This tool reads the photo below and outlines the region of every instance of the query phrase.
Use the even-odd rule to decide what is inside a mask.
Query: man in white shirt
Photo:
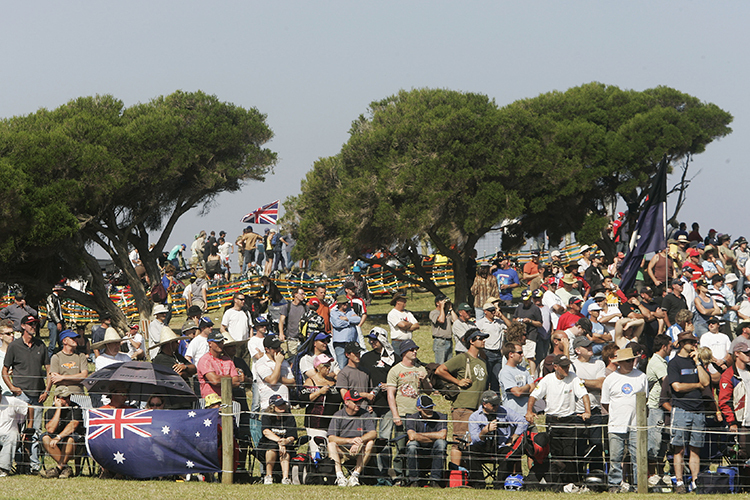
[[[289,391],[288,387],[295,383],[291,368],[281,351],[281,343],[277,335],[270,335],[264,338],[265,355],[253,363],[252,370],[254,377],[255,384],[257,384],[260,403],[260,407],[264,412],[269,404],[269,400],[272,395],[277,394],[287,400],[289,399]]]
[[[708,325],[708,332],[704,333],[700,338],[700,346],[710,348],[713,356],[713,362],[717,364],[723,370],[732,365],[733,361],[732,355],[730,350],[731,342],[728,337],[723,333],[719,332],[720,323],[718,318],[712,317],[707,321]]]
[[[636,358],[631,348],[619,349],[612,361],[617,364],[618,369],[607,377],[602,386],[602,395],[601,402],[603,406],[609,413],[608,431],[609,435],[610,465],[608,480],[610,493],[627,492],[622,481],[622,464],[626,444],[630,453],[632,466],[634,484],[637,477],[637,467],[634,459],[637,455],[636,446],[637,441],[636,432],[636,393],[647,392],[647,379],[645,374],[634,367]]]
[[[388,314],[387,318],[390,328],[391,344],[396,352],[400,352],[400,346],[403,341],[412,339],[412,332],[420,328],[420,326],[413,314],[405,309],[407,298],[405,294],[397,292],[389,303],[394,307]]]
[[[549,308],[552,326],[552,330],[556,330],[557,328],[559,318],[565,311],[565,307],[560,296],[556,294],[558,287],[558,279],[553,277],[547,280],[547,288],[542,298],[542,303]]]
[[[474,310],[468,303],[464,302],[457,305],[451,313],[452,321],[453,319],[452,331],[456,354],[467,351],[467,346],[463,343],[463,339],[467,331],[476,327],[471,314]]]
[[[158,344],[160,342],[161,332],[165,325],[165,321],[169,311],[167,306],[163,304],[156,304],[152,311],[154,318],[149,325],[149,335],[148,342],[149,346]],[[159,352],[157,347],[152,355],[154,356]],[[96,352],[96,348],[92,347]]]
[[[573,362],[573,368],[578,378],[582,380],[589,394],[591,416],[588,421],[584,421],[577,417],[577,424],[584,427],[580,433],[577,444],[578,456],[583,457],[591,446],[595,449],[588,455],[589,470],[605,471],[604,460],[603,432],[602,427],[603,421],[600,404],[601,388],[605,378],[605,366],[602,360],[593,360],[593,342],[587,334],[573,339],[573,347],[577,357]],[[576,414],[580,416],[585,410],[583,403],[580,399],[576,405]],[[579,464],[579,475],[585,474],[585,466],[586,462],[582,460]]]
[[[247,340],[250,327],[250,319],[249,315],[244,309],[245,302],[246,298],[244,293],[238,292],[233,295],[233,307],[225,311],[222,318],[220,330],[222,334],[229,334],[233,340],[237,341],[242,340]]]
[[[19,427],[24,421],[28,415],[28,404],[25,402],[15,397],[0,394],[0,477],[5,477],[9,475],[11,470],[14,457],[19,439]],[[33,428],[33,421],[27,422],[27,428]],[[42,411],[40,407],[37,411]]]
[[[576,435],[579,430],[574,425],[577,400],[582,400],[584,405],[584,411],[580,416],[583,421],[587,421],[591,417],[590,402],[589,396],[584,384],[575,374],[570,371],[571,361],[569,357],[564,355],[557,355],[553,360],[553,367],[555,371],[545,376],[531,393],[527,407],[526,419],[530,424],[534,424],[536,415],[533,411],[534,405],[538,399],[545,399],[547,405],[546,410],[546,423],[550,437],[550,454],[553,460],[558,460],[565,464],[564,470],[560,472],[560,480],[568,489],[575,488],[575,484],[579,481],[577,470],[577,465]]]
[[[490,390],[497,392],[499,389],[497,374],[500,370],[502,366],[502,349],[506,327],[510,324],[510,320],[503,315],[502,311],[496,308],[493,302],[488,301],[483,304],[483,308],[484,316],[477,321],[476,326],[481,332],[489,335],[485,342],[485,349],[487,368],[490,375]]]
[[[203,317],[199,322],[198,329],[198,333],[189,343],[185,356],[186,359],[196,366],[202,357],[209,352],[208,337],[212,330],[213,322],[207,317]]]

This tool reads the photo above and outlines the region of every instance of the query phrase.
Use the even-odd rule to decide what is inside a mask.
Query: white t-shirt
[[[289,392],[287,386],[281,383],[281,378],[293,378],[291,367],[285,359],[282,363],[280,378],[279,383],[272,385],[266,383],[264,379],[272,374],[275,368],[275,361],[270,359],[267,355],[265,355],[253,363],[252,370],[260,399],[260,406],[262,410],[268,407],[270,397],[275,394],[280,394],[287,402],[289,399]]]
[[[417,323],[417,321],[413,314],[407,310],[399,311],[394,308],[388,314],[387,318],[390,328],[390,332],[391,340],[405,340],[412,339],[412,332],[403,330],[395,326],[399,323],[406,320],[410,323]]]
[[[113,357],[110,356],[101,351],[101,354],[96,358],[95,363],[95,369],[98,370],[115,363],[126,362],[131,361],[131,358],[125,353],[119,352]]]
[[[597,360],[586,363],[576,359],[573,363],[572,368],[580,379],[587,380],[603,378],[606,376],[605,366],[603,361]],[[600,406],[600,401],[601,391],[598,389],[587,389],[589,394],[590,402],[590,406],[592,409]],[[576,413],[583,413],[585,408],[582,401],[578,400],[576,407]]]
[[[720,360],[725,358],[730,348],[731,342],[726,334],[720,333],[721,332],[714,334],[709,331],[700,336],[700,347],[707,347],[711,349],[713,357]]]
[[[485,346],[485,350],[500,350],[503,344],[504,334],[506,330],[505,324],[497,319],[489,320],[485,317],[479,319],[476,323],[477,329],[490,336],[486,339]]]
[[[254,358],[257,354],[259,352],[264,355],[265,351],[265,347],[263,345],[264,338],[258,337],[254,335],[254,336],[249,339],[247,344],[250,355]]]
[[[161,330],[164,328],[164,324],[156,319],[154,319],[149,325],[149,347],[159,343],[160,341]],[[156,348],[152,350],[152,357],[156,355],[160,350],[160,348]]]
[[[622,374],[616,371],[611,373],[605,380],[602,387],[601,403],[610,405],[608,410],[609,416],[608,429],[610,433],[625,433],[636,428],[636,393],[647,391],[647,376],[639,370],[634,368],[629,374]]]
[[[580,399],[589,394],[588,393],[582,381],[571,371],[563,380],[558,379],[556,373],[550,373],[543,378],[532,392],[531,396],[538,400],[545,399],[547,405],[546,414],[557,417],[566,417],[574,414],[576,407],[576,399]]]
[[[299,365],[300,372],[304,375],[307,371],[315,369],[313,363],[314,357],[309,354],[300,358]],[[334,358],[331,364],[331,373],[338,373],[340,370],[339,366],[336,360]]]
[[[549,289],[544,292],[542,299],[543,305],[548,307],[550,311],[550,316],[552,324],[552,329],[556,331],[560,315],[551,311],[555,305],[559,305],[565,307],[562,302],[561,298]]]
[[[221,323],[229,332],[229,333],[234,340],[247,340],[249,332],[249,319],[248,314],[244,311],[231,308],[224,313]]]
[[[223,244],[218,246],[218,252],[221,256],[225,262],[229,259],[230,251],[232,247],[232,243],[226,242]]]
[[[185,357],[197,366],[202,356],[209,352],[209,347],[207,338],[202,335],[196,335],[190,342],[185,353]]]

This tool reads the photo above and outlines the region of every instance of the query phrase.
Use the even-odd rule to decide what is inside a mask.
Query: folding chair
[[[74,476],[82,475],[84,468],[88,466],[89,476],[93,477],[98,474],[97,465],[89,453],[88,447],[85,441],[81,445],[77,446],[76,454],[74,460]],[[82,409],[84,421],[84,427],[88,430],[88,410],[93,408],[91,397],[87,394],[71,394],[71,402],[75,403]],[[78,451],[81,449],[85,450],[85,455]]]

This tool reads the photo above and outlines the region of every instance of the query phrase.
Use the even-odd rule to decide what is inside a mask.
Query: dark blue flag
[[[648,253],[660,251],[667,247],[666,236],[666,209],[667,187],[667,169],[668,163],[665,155],[660,163],[656,174],[652,179],[652,184],[638,219],[635,230],[631,236],[631,247],[621,266],[621,280],[620,289],[625,290],[632,288],[643,258]]]
[[[103,467],[113,472],[136,478],[146,478],[194,473],[209,473],[221,471],[218,453],[218,426],[220,422],[218,409],[192,410],[89,409],[88,414],[88,424],[86,442],[91,456]]]

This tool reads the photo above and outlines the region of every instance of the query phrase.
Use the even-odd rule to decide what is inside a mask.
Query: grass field
[[[62,498],[114,499],[164,499],[209,498],[255,499],[260,498],[294,500],[329,500],[333,497],[338,498],[392,500],[425,500],[444,499],[448,500],[489,499],[551,500],[567,495],[548,492],[512,492],[488,490],[454,489],[448,488],[439,490],[424,488],[367,487],[341,488],[334,486],[230,485],[191,482],[181,483],[162,481],[123,481],[82,478],[45,480],[37,477],[15,476],[0,479],[0,499],[43,499],[58,500]],[[667,498],[673,495],[661,494],[640,495],[632,493],[623,498],[638,500],[648,498]],[[587,493],[583,495],[602,499],[615,498],[616,495]],[[719,498],[719,495],[705,495],[706,499]]]

